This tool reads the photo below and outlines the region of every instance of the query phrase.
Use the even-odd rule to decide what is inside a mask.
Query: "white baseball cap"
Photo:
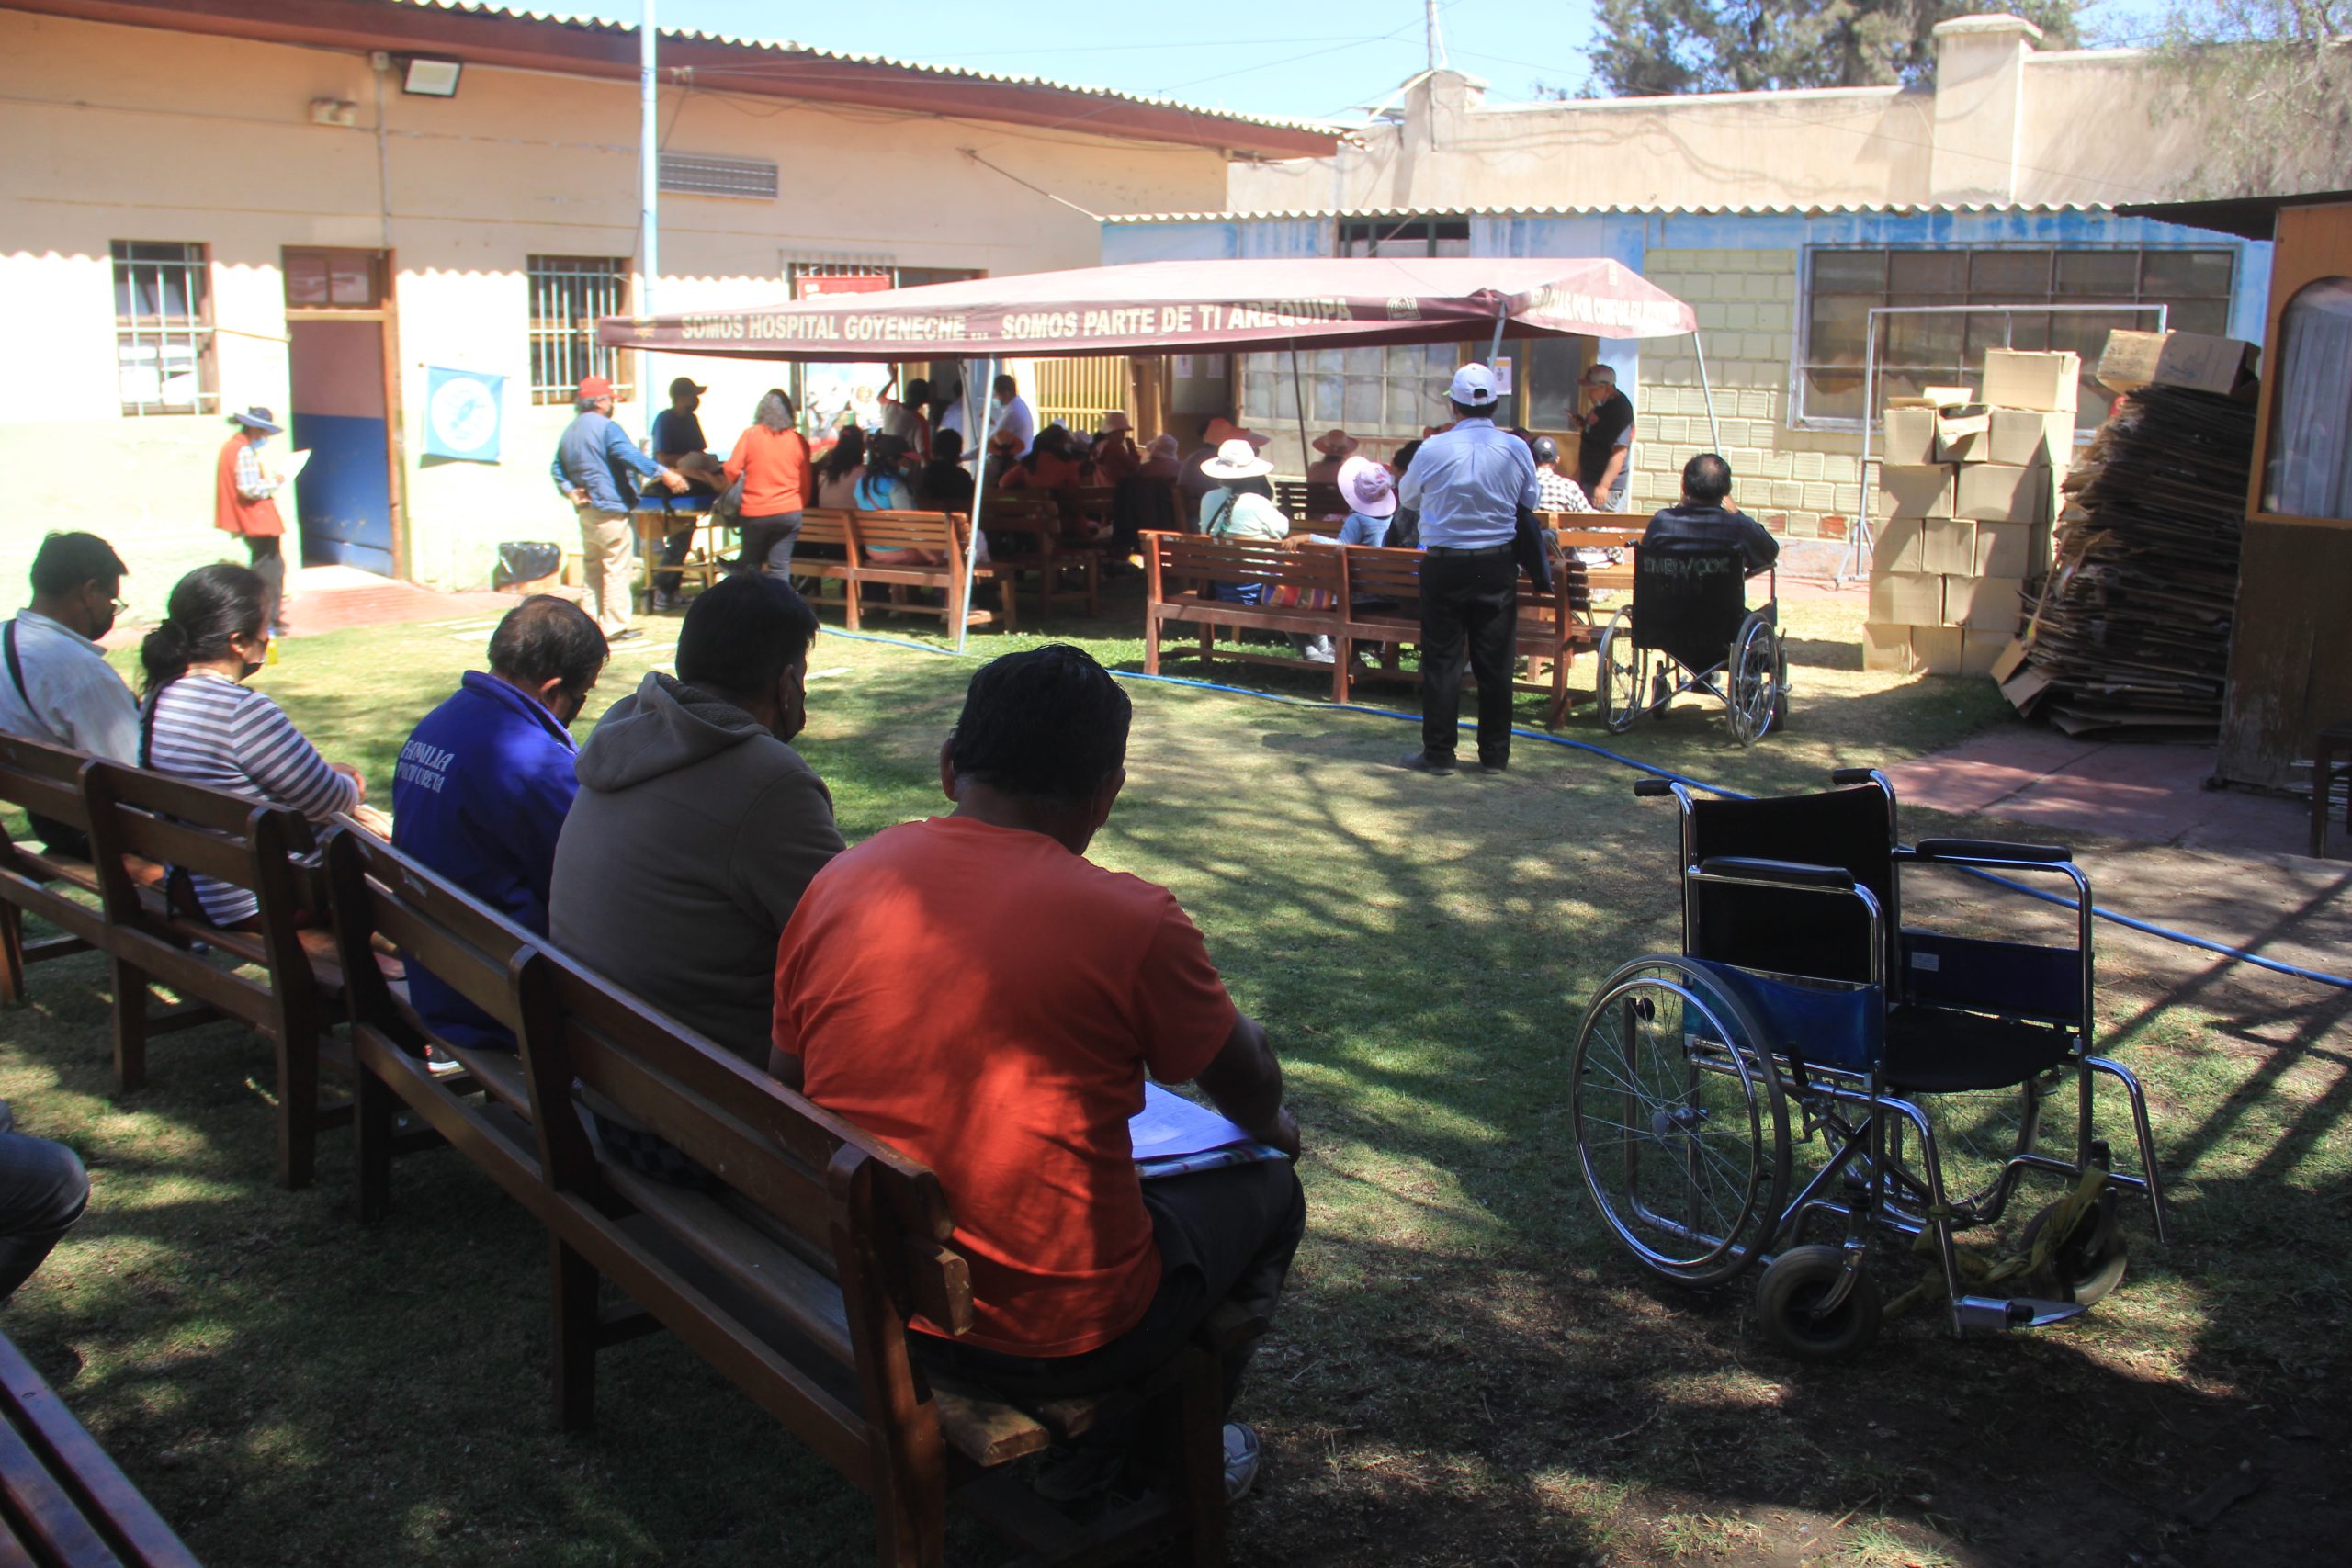
[[[1493,405],[1498,398],[1493,373],[1484,364],[1473,363],[1458,368],[1452,381],[1448,395],[1452,401],[1468,407],[1485,407]]]

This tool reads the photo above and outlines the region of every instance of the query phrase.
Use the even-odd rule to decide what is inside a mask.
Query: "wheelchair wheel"
[[[1782,705],[1781,690],[1782,658],[1775,627],[1762,615],[1750,613],[1731,649],[1725,672],[1726,716],[1734,736],[1744,745],[1752,745],[1768,732]]]
[[[1614,734],[1626,732],[1644,712],[1647,695],[1648,660],[1646,652],[1634,643],[1630,606],[1621,608],[1604,630],[1598,645],[1595,682],[1596,706],[1603,726]]]
[[[1580,1166],[1602,1219],[1640,1262],[1662,1276],[1690,1285],[1711,1284],[1736,1274],[1762,1249],[1779,1225],[1790,1160],[1786,1102],[1771,1060],[1758,1049],[1763,1037],[1738,1005],[1714,987],[1704,971],[1679,957],[1654,954],[1624,965],[1609,979],[1584,1015],[1570,1061],[1569,1105]]]
[[[2059,1299],[2090,1306],[2105,1297],[2121,1281],[2128,1266],[2128,1246],[2117,1214],[2114,1190],[2110,1188],[2078,1219],[2071,1235],[2052,1248],[2047,1270],[2054,1280]],[[2020,1247],[2030,1254],[2043,1229],[2062,1204],[2053,1203],[2034,1215],[2022,1233]]]
[[[1790,1249],[1773,1259],[1758,1280],[1754,1305],[1760,1326],[1772,1344],[1797,1359],[1819,1362],[1842,1361],[1857,1356],[1874,1340],[1882,1323],[1883,1304],[1880,1289],[1867,1269],[1859,1273],[1845,1299],[1825,1314],[1816,1308],[1844,1270],[1843,1247],[1828,1245],[1811,1245]]]

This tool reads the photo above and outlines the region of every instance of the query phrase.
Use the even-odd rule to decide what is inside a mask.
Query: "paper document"
[[[1226,1118],[1153,1084],[1146,1083],[1146,1107],[1130,1120],[1130,1132],[1134,1161],[1140,1163],[1198,1154],[1233,1145],[1252,1142],[1250,1133]]]
[[[311,456],[311,449],[304,448],[288,451],[276,455],[269,464],[281,478],[281,482],[290,483],[300,475]]]

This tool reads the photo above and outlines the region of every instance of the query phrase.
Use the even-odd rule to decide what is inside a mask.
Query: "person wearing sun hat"
[[[1513,550],[1519,508],[1537,509],[1542,496],[1529,445],[1494,424],[1498,396],[1494,375],[1484,364],[1471,363],[1458,370],[1448,391],[1455,423],[1423,442],[1396,487],[1399,503],[1419,509],[1419,539],[1426,555],[1420,576],[1423,747],[1401,762],[1409,770],[1438,774],[1453,773],[1459,727],[1459,689],[1465,660],[1478,685],[1478,761],[1482,773],[1502,773],[1509,761],[1518,565]]]
[[[1307,465],[1305,477],[1309,484],[1336,484],[1342,463],[1358,450],[1360,443],[1341,430],[1335,428],[1317,437],[1310,444],[1314,450],[1323,455]]]
[[[215,527],[244,539],[253,570],[264,581],[266,625],[271,636],[282,635],[284,570],[282,555],[283,519],[273,497],[285,481],[282,473],[266,470],[258,454],[268,439],[284,430],[267,407],[254,406],[228,416],[234,430],[219,452],[216,463]]]
[[[1197,510],[1216,487],[1216,481],[1207,477],[1202,465],[1214,457],[1224,445],[1238,438],[1249,442],[1253,451],[1262,450],[1270,439],[1234,424],[1220,415],[1207,421],[1201,435],[1201,445],[1184,457],[1179,465],[1178,486],[1182,499],[1180,512]]]
[[[1350,512],[1338,536],[1337,543],[1383,547],[1397,507],[1393,478],[1385,465],[1364,457],[1350,456],[1337,470],[1337,486]]]

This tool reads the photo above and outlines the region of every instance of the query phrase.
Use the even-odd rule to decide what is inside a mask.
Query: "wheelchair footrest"
[[[1963,1295],[1953,1300],[1951,1307],[1954,1328],[1962,1335],[1996,1333],[2016,1328],[2040,1327],[2069,1319],[2088,1310],[2085,1304],[2027,1297],[2009,1298]]]

